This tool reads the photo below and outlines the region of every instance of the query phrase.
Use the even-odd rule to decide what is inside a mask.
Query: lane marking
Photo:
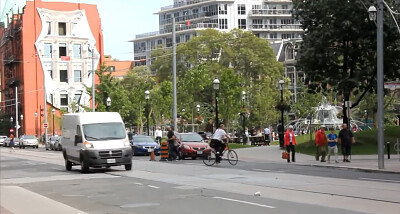
[[[275,207],[267,205],[259,204],[251,202],[243,201],[234,199],[219,197],[214,197],[212,198],[219,199],[229,201],[231,201],[241,203],[252,205],[257,206],[268,208],[274,209]]]
[[[155,186],[151,185],[147,185],[147,186],[152,188],[159,189],[160,187]]]
[[[134,183],[137,185],[144,185],[141,183]]]
[[[377,181],[385,182],[400,183],[400,181],[392,180],[379,179],[365,178],[358,178],[361,180]]]
[[[286,171],[277,171],[262,169],[252,169],[252,170],[257,171],[268,172],[272,172],[283,173]]]

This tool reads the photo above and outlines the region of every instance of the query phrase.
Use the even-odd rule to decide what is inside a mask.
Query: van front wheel
[[[132,168],[132,164],[125,164],[125,169],[126,171],[130,171]]]
[[[84,162],[86,161],[82,160],[80,162],[81,168],[81,172],[84,173],[88,173],[89,171],[89,166]]]

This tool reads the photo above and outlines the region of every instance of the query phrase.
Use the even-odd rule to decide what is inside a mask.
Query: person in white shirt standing
[[[160,127],[157,127],[156,131],[155,132],[155,139],[158,144],[162,143],[161,142],[162,136],[162,132]]]
[[[214,148],[216,152],[216,162],[219,163],[220,163],[221,159],[221,156],[220,156],[224,150],[226,145],[222,142],[222,139],[225,138],[229,138],[224,129],[224,125],[222,124],[220,124],[219,128],[216,130],[212,138],[210,145],[210,147]]]
[[[265,141],[270,141],[270,130],[267,126],[264,130]]]

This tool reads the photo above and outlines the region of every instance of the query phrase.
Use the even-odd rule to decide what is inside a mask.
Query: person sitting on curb
[[[325,134],[325,126],[323,125],[322,124],[320,128],[317,132],[315,138],[316,145],[317,149],[316,154],[316,161],[318,161],[320,156],[321,156],[321,162],[325,162],[326,150],[327,138]]]
[[[297,144],[296,141],[295,136],[293,130],[293,126],[291,125],[290,124],[287,130],[284,135],[284,146],[286,147],[286,151],[289,153],[288,157],[287,162],[290,163],[290,150],[292,153],[292,162],[295,162],[295,145]]]

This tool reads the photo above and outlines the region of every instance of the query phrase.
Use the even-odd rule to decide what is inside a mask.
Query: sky
[[[161,7],[167,6],[173,4],[173,0],[44,0],[42,1],[75,2],[91,4],[96,4],[99,12],[102,24],[104,45],[105,50],[104,55],[110,55],[114,58],[120,60],[133,60],[133,43],[127,41],[134,39],[135,35],[159,30],[158,29],[158,22],[159,18],[154,13],[159,11]],[[0,4],[5,2],[5,0],[0,0]],[[17,2],[21,0],[14,0]]]

